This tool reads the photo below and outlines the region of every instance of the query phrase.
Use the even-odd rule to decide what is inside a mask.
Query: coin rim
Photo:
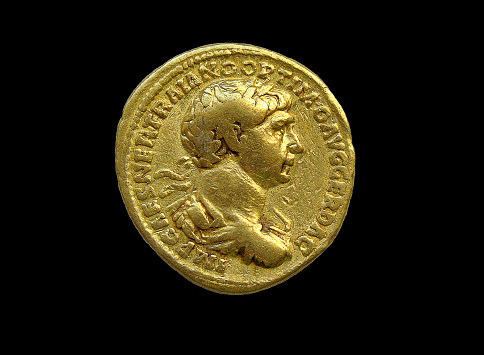
[[[257,292],[271,287],[281,283],[298,273],[323,253],[333,242],[340,230],[348,210],[353,191],[355,172],[355,156],[349,124],[341,106],[334,96],[321,79],[308,68],[294,60],[276,52],[254,45],[238,43],[217,43],[201,46],[184,52],[172,58],[154,70],[141,81],[128,98],[124,107],[122,116],[118,124],[115,147],[115,164],[119,190],[128,213],[141,236],[164,261],[184,277],[190,281],[206,289],[223,294],[247,294]],[[343,206],[343,211],[334,228],[331,238],[325,247],[321,245],[315,248],[307,258],[297,265],[289,272],[280,273],[272,280],[239,287],[230,283],[220,282],[221,277],[213,277],[200,271],[190,268],[176,261],[169,252],[159,245],[145,228],[142,220],[137,212],[130,192],[127,169],[127,159],[130,145],[124,143],[130,141],[134,126],[131,122],[132,117],[137,108],[138,101],[161,76],[175,66],[180,64],[184,59],[209,50],[221,50],[230,48],[247,49],[254,51],[290,65],[303,72],[317,83],[337,109],[338,113],[338,120],[344,125],[339,129],[345,131],[344,138],[349,153],[348,160],[351,170],[350,180]]]

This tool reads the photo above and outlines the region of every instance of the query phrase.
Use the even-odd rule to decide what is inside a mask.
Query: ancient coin
[[[342,108],[320,78],[301,64],[280,54],[253,45],[225,43],[203,46],[176,56],[151,73],[141,82],[128,99],[118,126],[116,142],[116,169],[120,191],[129,214],[143,238],[165,262],[193,283],[218,293],[252,293],[275,285],[294,275],[318,257],[334,240],[346,215],[353,187],[355,156],[348,123]]]

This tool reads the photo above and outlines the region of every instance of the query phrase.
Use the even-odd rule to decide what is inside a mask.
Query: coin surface
[[[200,47],[176,56],[150,74],[141,82],[128,99],[118,126],[116,141],[116,169],[120,191],[130,217],[144,239],[164,261],[189,280],[202,287],[220,293],[251,293],[276,285],[297,273],[322,253],[334,241],[346,214],[353,189],[355,158],[348,122],[342,108],[322,80],[303,65],[272,51],[246,44],[221,43]]]

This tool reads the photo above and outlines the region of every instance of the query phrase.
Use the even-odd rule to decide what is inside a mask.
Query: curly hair
[[[188,117],[181,124],[181,138],[183,146],[191,156],[195,165],[204,168],[210,168],[222,159],[230,149],[225,142],[224,135],[228,126],[234,123],[239,125],[242,132],[247,128],[255,126],[263,122],[266,117],[277,111],[289,110],[292,103],[290,94],[271,83],[257,83],[254,79],[240,80],[222,80],[211,84],[204,89],[198,96],[193,99]]]

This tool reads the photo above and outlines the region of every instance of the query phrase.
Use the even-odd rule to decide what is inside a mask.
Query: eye
[[[274,136],[281,140],[283,139],[285,131],[285,126],[283,125],[277,127],[273,127]]]
[[[285,126],[285,123],[283,122],[274,122],[271,126],[274,131],[283,131]]]

